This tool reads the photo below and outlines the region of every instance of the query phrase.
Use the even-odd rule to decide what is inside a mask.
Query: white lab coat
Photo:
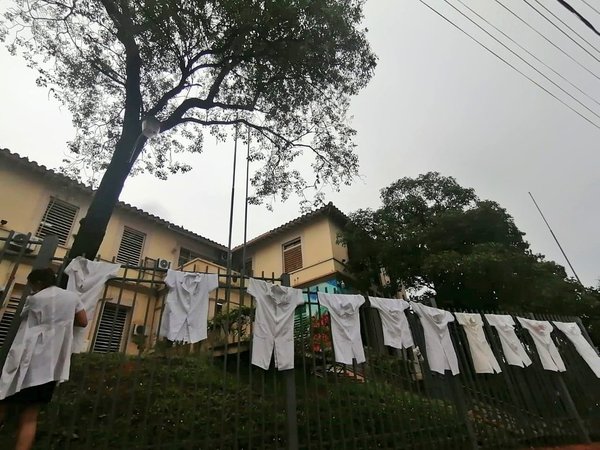
[[[61,382],[69,379],[70,364],[73,338],[73,325],[75,313],[84,309],[78,295],[56,287],[49,287],[27,298],[21,316],[21,322],[0,377],[0,400],[10,396],[24,389],[54,381]]]
[[[296,307],[304,303],[302,291],[298,289],[273,284],[263,281],[250,278],[248,282],[248,293],[255,297],[256,303],[255,319],[253,329],[252,356],[251,363],[268,371],[272,355],[275,354],[275,367],[279,370],[294,369],[294,314]]]
[[[73,259],[63,272],[69,276],[67,290],[78,294],[87,314],[88,323],[92,323],[95,316],[95,312],[98,302],[103,294],[106,281],[118,274],[121,266],[116,264],[98,261],[90,261],[80,256]],[[77,327],[74,331],[73,353],[79,353],[87,350],[88,343],[86,339],[88,328]]]
[[[564,363],[551,337],[552,325],[547,321],[541,321],[522,318],[518,317],[520,324],[528,331],[532,338],[541,361],[542,365],[545,370],[562,372],[566,370]]]
[[[511,315],[485,314],[485,317],[490,326],[495,327],[498,333],[505,359],[507,364],[520,367],[526,367],[533,364],[523,345],[517,336],[514,329],[515,323]]]
[[[455,313],[457,321],[463,328],[465,332],[469,346],[470,352],[474,367],[476,373],[500,373],[501,369],[485,335],[483,328],[483,322],[480,314],[466,313]]]
[[[600,357],[596,351],[588,341],[582,334],[581,330],[578,324],[573,322],[568,323],[564,322],[556,322],[555,320],[554,324],[572,343],[577,351],[599,379],[600,377]]]
[[[335,294],[331,294],[319,292],[318,297],[320,305],[324,306],[329,310],[335,361],[344,364],[352,364],[354,358],[358,364],[366,361],[361,335],[359,308],[365,301],[361,295]]]
[[[404,311],[409,307],[408,301],[400,299],[390,299],[375,297],[369,297],[370,305],[374,308],[378,309],[381,320],[384,340],[384,344],[397,349],[408,348],[414,345],[413,339],[406,315]]]
[[[423,328],[426,346],[426,354],[430,369],[443,375],[446,370],[450,370],[453,375],[460,373],[457,356],[452,342],[448,326],[449,323],[455,321],[454,317],[450,312],[418,303],[410,302],[411,309],[418,315]]]
[[[159,335],[171,341],[186,343],[195,343],[207,338],[207,332],[209,297],[209,292],[217,288],[219,284],[218,274],[205,274],[168,270],[164,281],[169,289],[166,299],[166,304],[163,312]]]

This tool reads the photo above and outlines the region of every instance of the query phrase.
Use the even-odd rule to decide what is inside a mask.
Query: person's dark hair
[[[43,269],[36,269],[31,271],[27,278],[28,282],[31,284],[40,284],[46,287],[52,286],[56,284],[56,276],[52,268],[47,268]]]

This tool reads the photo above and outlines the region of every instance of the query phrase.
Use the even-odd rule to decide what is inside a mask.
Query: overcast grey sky
[[[584,283],[596,286],[600,274],[598,233],[600,182],[598,175],[600,130],[581,118],[416,0],[369,0],[365,12],[370,41],[380,60],[372,82],[352,103],[353,125],[358,131],[357,141],[362,177],[339,192],[329,192],[326,198],[345,212],[379,205],[379,190],[399,178],[434,170],[455,177],[463,185],[475,188],[480,197],[495,200],[508,210],[535,250],[564,265],[563,258],[526,193],[532,190]],[[188,158],[195,167],[190,173],[162,181],[144,175],[128,180],[121,199],[226,245],[233,143],[215,145],[207,136],[204,154]],[[0,145],[53,168],[59,166],[66,150],[65,143],[73,134],[69,114],[48,97],[46,90],[35,87],[35,74],[18,58],[12,58],[3,48],[0,53]],[[600,81],[587,73],[491,0],[472,2],[483,16],[590,95],[600,98]],[[596,74],[600,74],[600,64],[521,2],[501,0]],[[567,97],[440,0],[426,1],[561,98]],[[292,219],[299,214],[297,200],[274,203],[274,213],[254,205],[249,210],[249,238]],[[234,244],[242,243],[244,151],[240,150]],[[553,2],[544,2],[596,47],[587,49],[600,60],[600,40]],[[598,27],[600,16],[578,0],[572,2]],[[540,66],[546,72],[598,112],[600,108]],[[573,100],[566,101],[583,111]],[[450,0],[460,8],[459,0]]]

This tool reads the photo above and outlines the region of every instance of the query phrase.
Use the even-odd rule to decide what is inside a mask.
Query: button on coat
[[[362,363],[366,361],[361,335],[359,308],[365,301],[361,295],[337,294],[331,294],[319,292],[318,299],[321,306],[325,306],[329,311],[331,319],[331,328],[335,360],[337,362],[345,364],[352,364],[355,358],[357,363]]]
[[[479,314],[467,313],[455,313],[457,321],[463,328],[465,332],[469,346],[470,352],[474,367],[476,373],[500,373],[501,369],[486,338],[483,327],[483,320]]]
[[[523,345],[517,336],[514,329],[515,323],[513,318],[509,315],[485,314],[484,316],[490,325],[497,330],[506,362],[510,365],[522,367],[526,367],[533,364]]]
[[[253,327],[252,356],[251,363],[268,371],[274,352],[275,366],[278,370],[294,369],[294,313],[297,306],[304,304],[302,291],[294,288],[282,286],[250,278],[248,282],[248,293],[255,297],[256,303],[255,321]]]
[[[406,315],[404,311],[409,307],[408,301],[400,299],[390,299],[375,297],[368,297],[371,307],[378,309],[381,320],[384,340],[384,344],[397,349],[408,348],[414,345],[413,339]]]
[[[561,372],[566,371],[564,363],[551,337],[551,333],[553,328],[549,321],[541,321],[522,318],[517,318],[524,329],[528,331],[532,338],[544,369],[552,371],[557,371]]]
[[[219,283],[217,274],[205,274],[168,270],[164,281],[169,289],[166,299],[159,335],[171,341],[186,343],[195,343],[207,338],[207,332],[209,297],[209,292],[217,288]]]
[[[553,321],[554,325],[571,341],[577,351],[599,379],[600,377],[600,357],[596,351],[583,335],[578,324],[573,322],[568,323],[566,322],[559,322]]]
[[[457,356],[451,339],[448,324],[455,320],[453,315],[447,311],[431,307],[418,303],[410,302],[410,306],[420,319],[424,332],[426,347],[426,354],[428,363],[431,370],[443,374],[449,369],[453,375],[460,373]]]
[[[91,261],[80,256],[73,259],[63,272],[69,276],[67,290],[78,294],[82,303],[84,306],[89,323],[93,322],[97,305],[103,293],[106,281],[118,274],[121,266],[116,264],[98,261]],[[88,331],[88,327],[83,328],[78,327],[74,330],[73,353],[78,353],[86,351],[86,338]]]
[[[73,339],[73,325],[75,313],[85,309],[77,294],[55,287],[49,287],[27,298],[21,316],[21,322],[14,341],[9,351],[0,379],[0,399],[4,399],[24,389],[54,381],[61,382],[68,380],[69,376]]]

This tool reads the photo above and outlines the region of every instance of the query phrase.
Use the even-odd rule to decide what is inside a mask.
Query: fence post
[[[295,370],[293,369],[283,371],[286,388],[286,405],[288,448],[290,450],[296,450],[299,448],[298,435],[297,410],[296,385],[295,378]],[[290,274],[285,273],[281,275],[281,285],[290,287]]]
[[[23,292],[3,345],[0,348],[0,372],[3,368],[7,357],[18,330],[21,319],[20,315],[21,315],[25,302],[30,292],[30,288],[27,284]],[[49,267],[58,245],[58,236],[48,236],[44,238],[39,251],[32,265],[32,269],[41,269]]]

